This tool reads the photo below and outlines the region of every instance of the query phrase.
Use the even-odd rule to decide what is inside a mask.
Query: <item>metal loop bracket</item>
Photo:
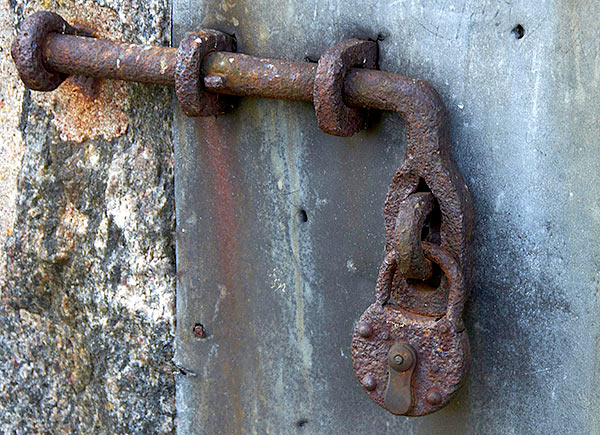
[[[445,108],[438,94],[429,87],[415,79],[414,87],[421,90],[419,97],[402,99],[402,104],[396,108],[406,121],[407,148],[404,161],[393,178],[387,194],[384,210],[386,225],[386,247],[387,253],[395,248],[395,234],[396,224],[403,202],[412,194],[416,193],[421,185],[425,185],[437,202],[441,216],[439,234],[440,245],[453,255],[457,260],[467,283],[470,279],[472,265],[471,242],[474,214],[470,193],[461,175],[452,160],[450,153],[449,127]],[[438,287],[432,287],[425,283],[411,283],[406,281],[407,276],[398,275],[395,280],[402,296],[398,303],[408,310],[431,316],[441,316],[446,308],[447,283],[443,278]]]
[[[428,214],[432,211],[434,204],[434,198],[430,193],[418,192],[411,195],[400,204],[396,219],[394,235],[394,253],[395,251],[398,271],[406,278],[410,278],[422,280],[428,279],[432,273],[432,266],[430,261],[425,258],[421,245],[421,239],[424,222]]]
[[[345,77],[352,67],[371,69],[375,68],[377,60],[377,44],[373,41],[353,39],[336,43],[324,53],[319,60],[314,82],[314,105],[318,122],[319,128],[326,133],[338,136],[351,136],[364,128],[366,120],[365,114],[358,109],[347,107],[343,99],[343,90]]]
[[[264,59],[233,52],[235,42],[225,34],[211,30],[190,33],[178,48],[145,46],[72,35],[75,31],[59,15],[41,11],[25,20],[10,50],[24,84],[34,90],[53,90],[70,75],[117,79],[174,86],[183,111],[189,116],[211,116],[222,113],[232,106],[228,96],[248,96],[314,102],[319,127],[326,133],[339,136],[350,136],[365,126],[364,108],[398,112],[405,121],[407,147],[404,161],[392,180],[385,202],[386,256],[380,270],[376,288],[376,302],[367,309],[354,330],[352,351],[355,373],[372,399],[385,408],[384,387],[390,367],[386,355],[405,358],[402,353],[390,354],[391,340],[411,346],[415,353],[413,372],[388,383],[390,392],[388,404],[390,412],[416,416],[431,413],[445,405],[456,391],[468,371],[470,350],[467,335],[462,326],[461,317],[471,270],[471,238],[474,216],[470,194],[462,177],[451,158],[448,117],[441,97],[427,81],[375,69],[377,50],[376,42],[353,39],[333,45],[321,58],[318,64]],[[423,242],[420,232],[428,213],[435,216],[435,244]],[[393,291],[397,300],[389,304]]]
[[[452,254],[440,246],[422,241],[422,251],[427,259],[434,262],[439,266],[449,283],[448,301],[446,310],[443,316],[453,326],[458,327],[466,298],[466,290],[464,284],[464,279],[459,264]],[[382,306],[388,304],[391,296],[394,274],[397,270],[396,252],[391,250],[386,256],[381,266],[377,280],[376,291],[376,303]]]
[[[192,117],[217,115],[225,112],[233,106],[231,97],[210,93],[205,90],[204,79],[201,68],[203,60],[208,53],[215,51],[235,52],[235,44],[232,37],[216,30],[202,30],[195,32],[188,33],[179,46],[177,53],[175,81],[176,94],[183,112],[188,116]]]
[[[11,55],[14,60],[21,79],[29,89],[40,91],[51,91],[57,88],[68,76],[67,74],[52,72],[46,69],[43,54],[44,41],[50,33],[72,34],[76,33],[75,29],[68,24],[60,15],[47,11],[42,11],[27,17],[21,25],[19,36],[11,46]]]

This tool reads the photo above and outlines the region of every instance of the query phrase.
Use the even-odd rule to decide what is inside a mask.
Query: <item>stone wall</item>
[[[0,0],[0,243],[7,248],[0,253],[0,432],[8,434],[69,433],[171,433],[175,428],[174,375],[176,369],[171,362],[174,328],[175,263],[173,237],[174,219],[171,113],[171,90],[161,87],[110,81],[94,82],[72,79],[52,94],[26,91],[20,82],[10,56],[10,45],[20,22],[34,10],[54,10],[68,20],[93,29],[99,37],[168,46],[170,35],[169,0],[140,1],[136,0],[46,0],[38,1]]]

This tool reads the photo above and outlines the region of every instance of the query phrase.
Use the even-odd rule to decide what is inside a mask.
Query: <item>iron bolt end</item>
[[[374,377],[370,375],[367,375],[362,378],[361,382],[364,388],[369,391],[373,391],[376,387],[377,383]]]
[[[195,325],[193,329],[194,335],[198,338],[206,338],[206,332],[203,325],[199,323]]]
[[[223,76],[219,75],[209,75],[204,77],[204,84],[207,88],[211,89],[221,89],[225,88],[225,79]]]
[[[390,350],[388,357],[388,363],[390,367],[394,370],[398,372],[405,372],[413,366],[415,362],[415,358],[412,351],[408,344],[404,343],[400,343],[393,346]]]
[[[373,332],[372,328],[368,323],[362,322],[358,322],[357,325],[357,331],[362,338],[367,338],[371,336]]]

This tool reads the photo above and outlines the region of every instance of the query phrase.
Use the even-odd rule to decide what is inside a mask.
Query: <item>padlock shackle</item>
[[[454,257],[445,249],[437,245],[426,242],[422,242],[422,246],[425,257],[438,265],[448,280],[449,286],[449,292],[446,313],[444,317],[454,326],[458,326],[463,312],[466,298],[464,280],[460,266]],[[395,251],[390,251],[386,256],[380,269],[376,287],[376,302],[383,306],[388,303],[391,296],[393,278],[397,268],[397,264],[395,259],[396,255]]]

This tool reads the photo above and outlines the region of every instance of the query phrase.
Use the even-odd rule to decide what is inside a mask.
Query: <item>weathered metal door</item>
[[[354,376],[349,349],[354,322],[373,300],[375,280],[384,252],[383,204],[389,182],[403,158],[405,146],[403,123],[398,115],[381,114],[362,132],[350,138],[329,137],[318,129],[312,104],[243,98],[236,109],[223,116],[191,119],[178,112],[175,132],[178,284],[176,362],[182,369],[177,388],[178,433],[441,433],[598,433],[599,379],[598,207],[600,198],[598,72],[597,25],[600,7],[594,2],[400,1],[363,0],[352,2],[311,0],[306,2],[174,0],[174,44],[187,32],[201,28],[219,29],[236,35],[240,53],[285,60],[317,59],[331,44],[353,37],[379,39],[379,69],[426,79],[440,92],[449,110],[452,134],[452,154],[471,191],[476,209],[475,278],[465,318],[471,336],[472,366],[468,381],[449,406],[430,416],[410,419],[391,415],[368,399]],[[203,324],[207,336],[201,339],[193,332],[196,325]]]

